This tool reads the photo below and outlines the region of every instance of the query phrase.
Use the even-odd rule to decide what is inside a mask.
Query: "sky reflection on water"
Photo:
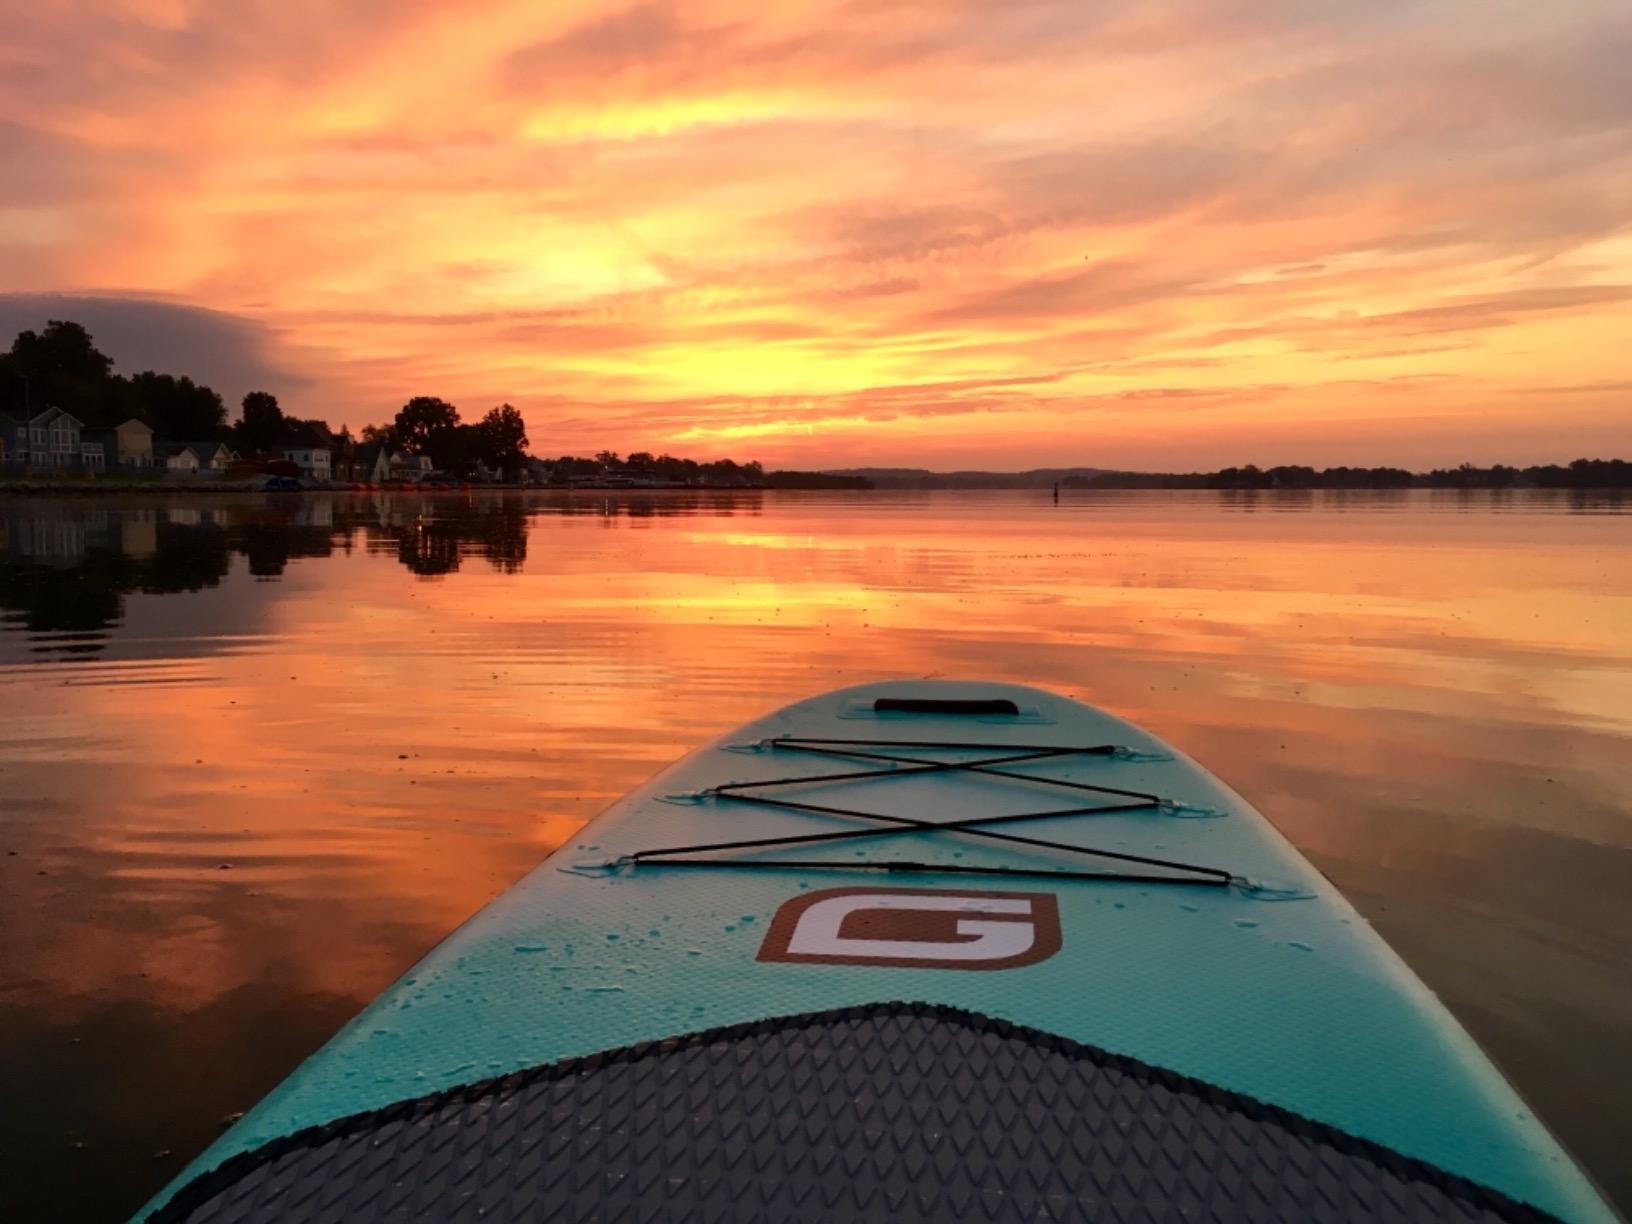
[[[1561,494],[1077,494],[866,495],[480,495],[0,500],[0,1085],[0,1183],[30,1218],[108,1218],[131,1208],[429,946],[614,798],[693,746],[778,704],[836,685],[898,675],[978,676],[1045,685],[1104,705],[1174,741],[1243,792],[1326,871],[1463,1019],[1624,1207],[1632,1204],[1624,1082],[1632,1023],[1632,770],[1632,502]]]

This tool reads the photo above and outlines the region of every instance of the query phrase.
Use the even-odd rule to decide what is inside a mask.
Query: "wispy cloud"
[[[0,62],[0,292],[72,294],[124,363],[183,365],[218,380],[273,379],[295,409],[361,424],[417,393],[520,403],[545,448],[719,446],[802,464],[939,455],[970,463],[1070,458],[1117,463],[1235,460],[1295,442],[1332,461],[1361,457],[1367,421],[1404,462],[1526,457],[1514,448],[1591,449],[1627,418],[1625,335],[1632,321],[1632,14],[1620,0],[1548,6],[1468,0],[1161,0],[1139,5],[1086,5],[1070,0],[833,0],[444,5],[433,0],[120,0],[11,4]],[[1508,406],[1548,399],[1547,431]]]

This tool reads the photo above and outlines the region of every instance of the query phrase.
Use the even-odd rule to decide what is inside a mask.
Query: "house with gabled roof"
[[[84,423],[63,409],[49,407],[31,415],[0,417],[0,440],[5,450],[5,461],[8,465],[35,468],[76,469],[86,465],[81,434]]]
[[[224,473],[238,458],[237,454],[226,444],[208,441],[187,443],[198,457],[200,471],[212,474]]]
[[[365,483],[381,483],[389,479],[389,447],[379,442],[362,442],[355,447],[350,469],[350,478]]]
[[[82,432],[82,447],[88,451],[93,446],[101,452],[100,461],[102,470],[143,470],[155,465],[153,430],[139,419],[131,418],[116,426],[101,428],[85,428]]]
[[[218,475],[225,473],[237,459],[237,454],[225,444],[209,441],[167,442],[156,444],[155,450],[167,471],[179,474],[193,474]]]

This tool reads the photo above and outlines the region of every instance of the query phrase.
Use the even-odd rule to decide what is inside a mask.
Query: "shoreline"
[[[766,486],[724,486],[720,485],[656,486],[472,484],[465,487],[421,488],[413,483],[353,484],[345,483],[311,484],[297,490],[265,490],[264,478],[247,481],[184,480],[68,480],[0,479],[0,495],[33,496],[79,495],[87,497],[153,493],[214,494],[273,494],[286,497],[314,494],[415,493],[423,496],[480,492],[597,493],[640,493],[645,494],[766,492]]]
[[[1048,499],[1050,488],[1005,486],[935,487],[890,486],[867,489],[831,489],[770,486],[670,486],[473,484],[466,487],[441,487],[422,489],[410,483],[311,485],[298,490],[266,490],[262,481],[53,481],[0,479],[0,497],[110,497],[161,494],[202,495],[332,496],[383,493],[435,496],[497,493],[658,495],[775,493],[904,494],[991,492],[1030,493]],[[1533,485],[1507,486],[1349,486],[1338,488],[1183,488],[1127,485],[1107,488],[1064,487],[1058,493],[1070,498],[1136,493],[1263,495],[1274,497],[1387,493],[1405,496],[1413,494],[1527,494],[1615,495],[1632,497],[1632,490],[1616,485],[1569,487]]]

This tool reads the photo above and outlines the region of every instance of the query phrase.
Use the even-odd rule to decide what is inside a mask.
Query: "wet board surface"
[[[917,681],[849,688],[786,707],[691,755],[618,803],[439,946],[195,1162],[147,1210],[153,1219],[1031,1219],[1614,1219],[1611,1211],[1460,1027],[1331,886],[1243,800],[1194,763],[1128,722],[1045,691],[1008,685]]]

